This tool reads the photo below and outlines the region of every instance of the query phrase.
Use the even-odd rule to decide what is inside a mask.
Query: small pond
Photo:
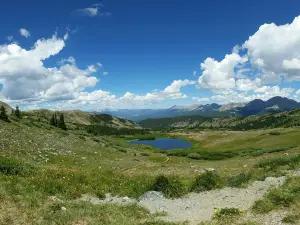
[[[189,142],[185,141],[181,139],[173,138],[158,138],[154,140],[136,140],[128,142],[128,143],[133,144],[138,144],[149,145],[153,147],[157,148],[161,150],[165,150],[180,149],[186,149],[192,147],[192,144]]]

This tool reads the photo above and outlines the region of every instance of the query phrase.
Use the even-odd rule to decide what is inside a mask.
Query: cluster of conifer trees
[[[61,113],[59,119],[57,119],[57,115],[58,114],[54,113],[51,118],[50,120],[50,124],[53,126],[60,128],[64,130],[68,130],[67,129],[64,119],[64,115],[62,114]]]
[[[6,122],[10,122],[9,117],[8,119],[8,115],[4,106],[2,105],[1,104],[0,111],[0,120],[2,120]],[[21,119],[21,111],[20,111],[18,106],[17,105],[15,110],[12,110],[12,116],[13,114],[16,118]]]

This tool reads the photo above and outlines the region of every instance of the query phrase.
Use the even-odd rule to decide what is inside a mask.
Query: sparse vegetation
[[[235,176],[230,176],[228,179],[228,186],[233,187],[244,187],[248,184],[252,177],[251,173],[242,172]]]
[[[191,191],[196,192],[208,191],[210,190],[222,188],[224,185],[224,181],[217,173],[213,172],[207,172],[197,177],[193,183],[191,187]]]
[[[294,177],[288,179],[283,186],[273,189],[265,195],[264,199],[260,200],[257,201],[253,207],[253,211],[257,213],[267,213],[273,210],[274,210],[282,208],[289,208],[298,203],[300,199],[300,194],[299,196],[300,188],[300,177]]]
[[[300,215],[298,214],[290,214],[286,216],[285,216],[282,221],[283,223],[294,224],[295,224],[300,221]]]
[[[185,194],[186,192],[184,185],[176,178],[168,178],[164,176],[158,176],[154,182],[152,186],[152,190],[162,192],[166,197],[173,198],[179,197]]]
[[[244,213],[240,210],[236,208],[223,208],[219,209],[216,209],[214,214],[213,219],[219,220],[223,220],[223,223],[225,219],[227,221],[230,220],[235,219],[239,216],[243,214]]]

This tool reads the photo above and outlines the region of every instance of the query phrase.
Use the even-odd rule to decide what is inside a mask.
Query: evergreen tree
[[[5,107],[2,105],[1,104],[0,111],[0,119],[4,121],[9,122],[8,115],[7,115]]]
[[[21,113],[19,109],[19,106],[16,106],[16,110],[14,110],[14,112],[15,116],[19,119],[21,119]]]
[[[57,120],[56,113],[54,113],[51,118],[50,121],[50,125],[57,127],[58,125]]]
[[[64,121],[64,116],[65,115],[61,114],[58,122],[58,127],[64,130],[68,130],[67,129],[66,125]]]

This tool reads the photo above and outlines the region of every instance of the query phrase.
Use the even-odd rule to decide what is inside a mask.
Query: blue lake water
[[[158,138],[154,140],[136,140],[128,142],[128,143],[133,144],[138,144],[149,145],[153,147],[157,148],[161,150],[181,149],[186,149],[192,147],[192,144],[189,142],[185,141],[181,139],[163,138]]]

